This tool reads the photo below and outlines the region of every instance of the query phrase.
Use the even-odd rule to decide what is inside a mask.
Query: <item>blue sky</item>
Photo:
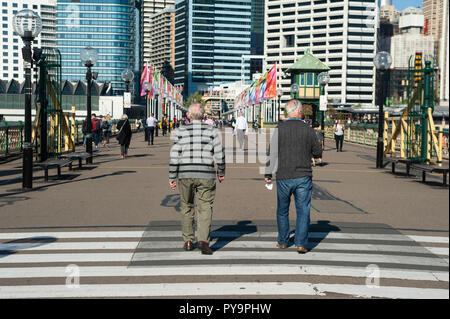
[[[402,10],[409,7],[422,7],[422,0],[393,0],[392,3],[396,10]]]

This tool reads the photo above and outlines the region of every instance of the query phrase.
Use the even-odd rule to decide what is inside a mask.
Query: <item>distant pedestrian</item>
[[[202,122],[205,110],[200,104],[194,103],[189,107],[188,116],[192,122],[176,130],[174,136],[174,143],[170,153],[169,176],[169,183],[172,190],[179,186],[182,213],[182,234],[184,242],[184,250],[189,251],[194,249],[195,234],[194,227],[195,205],[198,210],[197,228],[198,234],[198,246],[202,254],[211,255],[212,251],[209,245],[211,224],[216,188],[216,177],[221,183],[224,179],[225,173],[225,155],[218,131],[213,127]],[[217,172],[214,164],[217,164]]]
[[[344,136],[345,127],[344,124],[341,123],[341,120],[337,120],[337,123],[334,125],[333,130],[334,128],[334,133],[336,144],[336,148],[337,152],[342,151]]]
[[[109,144],[109,139],[111,134],[112,128],[112,121],[110,115],[108,114],[105,118],[102,123],[102,132],[104,137],[103,142],[103,146],[106,146],[106,144]]]
[[[163,133],[163,135],[164,137],[167,132],[168,126],[168,121],[166,116],[164,115],[161,121],[161,126]]]
[[[82,124],[83,143],[83,145],[86,145],[88,130],[88,119],[89,119],[87,115]]]
[[[119,131],[117,138],[119,143],[121,147],[121,158],[123,159],[127,157],[132,135],[131,126],[129,122],[128,117],[125,113],[117,124],[117,128]]]
[[[205,124],[206,124],[210,125],[214,127],[216,126],[214,121],[211,116],[208,116],[206,120],[205,119]]]
[[[312,127],[321,146],[322,152],[323,154],[324,148],[324,136],[323,132],[319,128],[320,125],[318,121],[314,121],[312,125]],[[320,163],[318,164],[322,164],[322,157],[317,158],[314,158],[313,156],[312,161],[313,166],[316,166],[316,159]]]
[[[139,116],[138,118],[137,116],[137,119],[135,121],[136,130],[139,131],[141,127],[142,123]]]
[[[148,136],[146,138],[147,142],[148,140],[148,145],[154,145],[154,139],[155,127],[156,127],[158,122],[153,113],[152,113],[150,117],[147,118],[147,123],[146,121],[147,128],[147,132]]]
[[[239,147],[242,151],[244,149],[245,141],[245,136],[248,135],[248,123],[242,112],[239,112],[238,117],[236,121],[236,126],[235,130],[237,135],[237,138],[239,143]]]
[[[288,247],[290,231],[289,220],[289,210],[291,195],[294,194],[297,215],[295,232],[294,243],[297,248],[297,252],[302,254],[307,252],[308,236],[308,230],[310,223],[310,212],[312,189],[312,175],[311,158],[318,158],[322,156],[322,149],[315,134],[313,129],[305,122],[301,120],[303,111],[302,105],[300,101],[294,99],[288,102],[286,109],[289,118],[278,125],[271,140],[269,152],[269,158],[266,169],[265,180],[266,184],[272,184],[272,174],[276,172],[277,198],[277,211],[278,241],[276,246],[282,250]]]
[[[95,112],[92,116],[91,120],[92,122],[92,136],[95,147],[97,150],[100,139],[101,129],[101,123],[100,119],[97,118]]]

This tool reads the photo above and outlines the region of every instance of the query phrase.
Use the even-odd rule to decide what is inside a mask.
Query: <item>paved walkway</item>
[[[182,242],[179,230],[179,196],[168,187],[168,157],[171,142],[168,137],[157,137],[153,147],[144,143],[142,132],[134,135],[128,159],[121,161],[115,139],[108,148],[101,147],[94,160],[94,164],[75,171],[62,170],[63,178],[55,181],[51,176],[57,172],[50,170],[50,182],[44,182],[43,171],[34,170],[34,191],[21,192],[21,160],[0,165],[0,284],[0,297],[117,296],[177,297],[188,296],[229,296],[308,297],[448,297],[448,220],[449,216],[448,187],[441,187],[441,175],[431,176],[426,184],[421,183],[420,175],[414,178],[390,174],[390,166],[383,170],[375,169],[375,149],[344,143],[344,152],[338,154],[332,147],[334,141],[328,141],[324,158],[326,165],[314,168],[314,187],[311,216],[311,252],[301,257],[291,248],[284,252],[274,248],[276,237],[275,211],[276,207],[276,191],[266,189],[259,173],[259,164],[245,162],[228,165],[225,183],[219,184],[214,208],[213,243],[214,255],[208,258],[195,251],[190,254],[181,250]],[[66,266],[75,263],[81,272],[81,289],[67,290]],[[372,274],[381,276],[381,289],[375,290],[366,285]],[[193,274],[195,268],[208,276],[187,276],[181,274]]]

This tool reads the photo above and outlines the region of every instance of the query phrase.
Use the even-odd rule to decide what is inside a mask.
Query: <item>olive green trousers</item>
[[[180,194],[182,223],[182,234],[184,242],[190,241],[195,242],[195,236],[194,225],[195,221],[195,203],[197,207],[197,234],[198,241],[210,242],[210,236],[213,207],[213,203],[215,198],[216,184],[215,179],[189,179],[178,179],[178,185]]]

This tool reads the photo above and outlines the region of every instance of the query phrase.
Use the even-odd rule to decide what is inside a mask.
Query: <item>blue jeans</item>
[[[296,222],[295,237],[294,242],[297,247],[305,247],[308,243],[308,232],[310,221],[310,213],[312,189],[312,181],[311,177],[303,177],[301,178],[281,180],[277,180],[277,214],[278,236],[278,243],[281,245],[288,245],[289,235],[290,235],[289,214],[289,210],[291,195],[294,194],[297,215]]]

